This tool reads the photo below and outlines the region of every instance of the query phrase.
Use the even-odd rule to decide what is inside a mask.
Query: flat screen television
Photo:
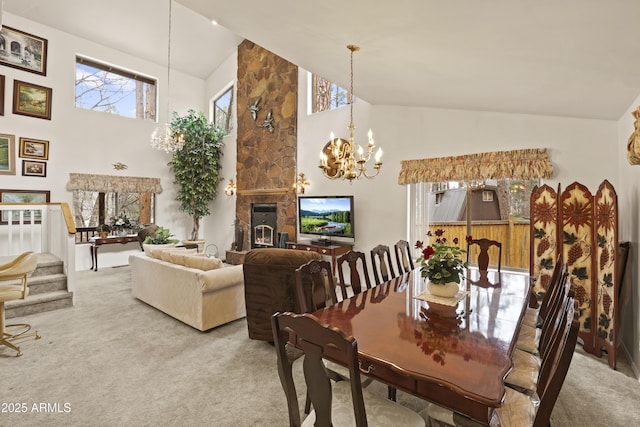
[[[353,196],[298,196],[298,220],[299,234],[304,234],[319,235],[327,237],[336,237],[355,238],[354,229],[354,200]]]

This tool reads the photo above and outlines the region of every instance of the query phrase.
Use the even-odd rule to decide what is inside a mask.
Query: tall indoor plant
[[[176,200],[180,202],[180,210],[185,212],[193,218],[193,224],[190,240],[198,240],[200,219],[210,214],[209,203],[215,199],[218,185],[221,180],[220,171],[222,166],[220,160],[222,154],[224,131],[209,122],[203,113],[189,110],[186,115],[180,116],[174,112],[170,127],[173,134],[184,140],[184,145],[174,153],[170,165],[175,177],[174,183],[179,185]]]

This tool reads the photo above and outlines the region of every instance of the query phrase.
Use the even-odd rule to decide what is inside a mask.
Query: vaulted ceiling
[[[325,0],[319,3],[284,0],[175,0],[172,7],[171,58],[172,67],[205,79],[232,53],[243,38],[247,38],[293,63],[346,87],[349,83],[349,43],[362,47],[354,58],[356,95],[375,105],[395,105],[497,111],[617,120],[640,93],[640,44],[636,35],[640,14],[640,3],[636,0],[586,0],[538,1],[486,0],[473,2],[461,0],[398,0],[391,2],[359,0]],[[167,63],[168,20],[169,0],[4,0],[5,11],[161,64]]]

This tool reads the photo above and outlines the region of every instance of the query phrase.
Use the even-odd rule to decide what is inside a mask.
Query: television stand
[[[311,243],[312,245],[323,246],[330,246],[334,243],[330,240],[332,239],[320,239],[318,240],[312,240]]]
[[[331,257],[333,271],[335,274],[336,268],[336,263],[337,257],[348,252],[353,248],[353,244],[333,242],[325,244],[323,240],[323,244],[320,245],[313,242],[305,243],[291,242],[287,242],[287,248],[290,249],[311,251],[319,253],[319,254]]]

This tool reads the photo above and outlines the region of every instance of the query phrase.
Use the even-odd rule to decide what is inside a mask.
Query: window
[[[76,55],[75,100],[76,107],[92,110],[101,111],[122,116],[147,120],[156,120],[156,80],[131,72],[85,58]]]
[[[155,214],[155,194],[151,193],[120,193],[108,192],[108,193],[77,190],[73,192],[74,216],[75,223],[78,228],[94,227],[103,223],[109,223],[111,218],[121,214],[125,215],[135,224],[141,225],[153,223]]]
[[[349,105],[349,91],[342,88],[314,74],[312,77],[312,113],[315,113],[327,110],[335,109],[344,106]],[[352,101],[355,102],[355,96]]]
[[[411,208],[415,211],[421,211],[425,217],[426,227],[417,227],[414,231],[415,240],[423,240],[427,230],[444,229],[449,239],[457,237],[462,241],[468,233],[477,238],[484,237],[503,242],[502,257],[502,265],[525,269],[529,266],[529,200],[531,192],[536,185],[540,185],[540,179],[523,180],[519,179],[501,179],[499,180],[475,180],[468,183],[461,181],[454,181],[439,183],[420,183],[411,185],[413,193],[419,193],[415,199],[420,201],[421,207],[417,204]],[[467,220],[470,212],[471,220]]]
[[[214,125],[224,130],[225,135],[228,135],[231,129],[231,120],[233,100],[233,85],[229,89],[213,101],[213,121]]]

